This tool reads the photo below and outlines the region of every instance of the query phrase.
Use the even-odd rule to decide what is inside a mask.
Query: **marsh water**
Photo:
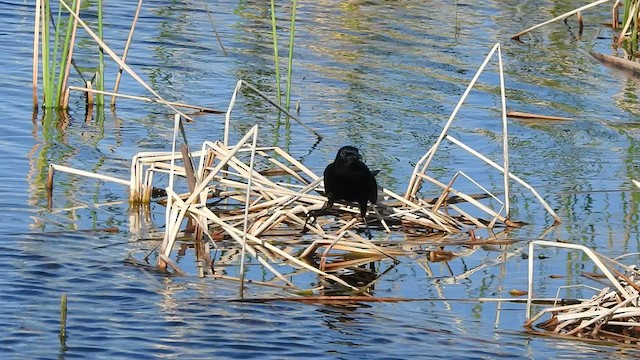
[[[300,103],[299,118],[324,136],[320,143],[304,128],[283,118],[261,99],[247,92],[240,96],[232,117],[231,141],[239,139],[253,124],[260,124],[260,143],[281,146],[318,174],[333,159],[336,149],[348,143],[359,147],[370,167],[380,169],[378,183],[402,194],[415,163],[433,143],[483,58],[497,41],[502,44],[509,110],[573,118],[562,122],[508,120],[511,170],[533,185],[564,221],[557,225],[525,188],[514,186],[512,217],[530,224],[499,236],[516,242],[505,249],[450,247],[446,250],[469,254],[447,262],[429,263],[423,258],[404,258],[395,266],[382,260],[376,267],[382,275],[373,292],[374,296],[429,299],[433,301],[358,304],[350,306],[277,302],[260,304],[229,302],[238,297],[238,283],[196,276],[191,250],[176,259],[189,275],[174,277],[124,264],[126,256],[141,258],[159,243],[151,236],[164,230],[164,207],[155,204],[143,219],[126,201],[127,188],[80,177],[59,174],[50,207],[44,186],[50,162],[128,179],[131,157],[139,151],[170,150],[173,124],[171,111],[159,105],[120,99],[115,111],[98,109],[87,119],[82,94],[73,91],[68,116],[32,111],[31,84],[34,2],[9,0],[0,2],[0,100],[2,118],[0,176],[0,311],[4,329],[0,341],[1,358],[215,359],[230,358],[342,358],[347,359],[466,358],[636,358],[640,352],[634,347],[607,346],[528,335],[523,331],[524,305],[436,300],[510,297],[510,290],[526,290],[528,241],[542,236],[587,245],[611,257],[640,251],[638,216],[639,195],[631,180],[639,177],[640,104],[637,80],[590,58],[588,50],[611,54],[611,33],[603,24],[611,19],[608,5],[585,12],[585,28],[580,37],[575,19],[549,25],[516,42],[509,39],[514,32],[583,5],[580,1],[318,1],[298,3],[292,78],[292,104]],[[274,97],[275,73],[268,2],[250,1],[153,1],[144,4],[128,59],[129,66],[167,99],[225,110],[237,80],[244,79]],[[495,60],[482,76],[450,131],[475,149],[497,160],[501,154],[500,93]],[[560,286],[585,283],[580,273],[595,268],[582,254],[547,248],[535,264],[536,296],[553,297]],[[436,157],[434,173],[448,180],[460,168],[491,189],[501,189],[502,178],[459,149],[446,145]],[[136,5],[131,1],[106,1],[105,42],[121,54]],[[224,116],[200,113],[186,128],[191,145],[222,138]],[[75,58],[85,77],[91,77],[97,65],[96,47],[81,29]],[[291,5],[277,3],[280,52],[286,58]],[[67,340],[63,347],[59,342],[60,295],[68,295]],[[148,95],[134,80],[125,75],[120,91],[127,94]],[[250,287],[248,297],[283,296],[276,288]],[[83,6],[82,17],[95,26],[95,1]],[[107,88],[112,88],[118,67],[107,60]],[[563,297],[589,297],[590,290],[569,287]],[[259,281],[262,270],[254,267],[249,274]],[[212,22],[224,47],[223,51],[213,31]],[[305,279],[311,288],[319,279]],[[71,85],[82,85],[76,74]],[[375,240],[385,237],[377,230]]]

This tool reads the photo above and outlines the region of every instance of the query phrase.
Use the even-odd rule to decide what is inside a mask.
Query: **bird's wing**
[[[324,176],[324,182],[325,192],[328,196],[329,193],[333,194],[335,191],[334,177],[335,169],[335,165],[336,164],[332,163],[325,168],[323,176]]]
[[[368,184],[369,194],[368,199],[372,204],[376,204],[377,203],[378,193],[378,188],[376,179],[374,175],[372,174],[371,173],[368,182],[370,183]]]

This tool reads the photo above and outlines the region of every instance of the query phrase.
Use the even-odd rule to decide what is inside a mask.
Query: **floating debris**
[[[572,337],[610,342],[640,344],[640,309],[638,300],[640,296],[640,268],[634,265],[628,266],[607,257],[581,245],[543,241],[532,241],[529,246],[529,287],[527,303],[527,321],[524,325],[533,332],[562,337]],[[591,298],[583,300],[579,304],[563,305],[555,304],[551,307],[543,310],[531,317],[531,308],[533,296],[533,262],[535,258],[532,254],[536,245],[541,246],[561,248],[583,251],[602,272],[603,276],[586,276],[592,279],[601,281],[608,280],[610,286],[602,289],[591,288],[598,293]],[[536,321],[546,314],[551,316],[546,320],[534,325]]]
[[[129,187],[129,201],[133,204],[148,204],[152,201],[166,206],[165,229],[156,255],[156,267],[162,270],[172,269],[175,274],[184,273],[171,259],[171,252],[179,239],[190,239],[196,248],[196,261],[201,265],[199,275],[239,280],[242,285],[249,283],[295,289],[293,275],[309,272],[365,296],[376,279],[349,281],[338,275],[346,269],[361,273],[359,266],[387,259],[395,264],[400,256],[414,254],[425,271],[430,272],[427,262],[446,262],[469,254],[485,244],[505,245],[509,242],[495,238],[486,240],[477,237],[474,230],[517,227],[523,224],[510,218],[510,183],[515,181],[531,192],[558,224],[561,220],[539,194],[523,180],[509,171],[506,101],[500,44],[496,44],[489,53],[462,96],[436,142],[417,163],[403,195],[385,188],[379,189],[381,201],[369,208],[366,220],[374,229],[405,238],[433,239],[433,243],[445,244],[449,236],[457,236],[453,243],[471,245],[468,249],[458,253],[433,247],[425,251],[423,244],[413,248],[410,241],[372,241],[358,234],[363,226],[357,204],[340,201],[327,213],[318,215],[316,221],[308,221],[310,215],[324,208],[326,201],[323,179],[278,146],[258,146],[259,128],[255,125],[235,144],[229,145],[230,117],[241,87],[246,87],[289,116],[319,138],[319,134],[246,82],[239,81],[234,91],[226,116],[223,141],[205,141],[197,151],[190,149],[183,123],[184,116],[176,112],[174,124],[174,136],[171,151],[138,153],[132,158],[130,180],[50,164],[48,189],[53,190],[53,172],[60,171],[117,183]],[[500,165],[449,134],[448,130],[483,70],[496,53],[501,87],[503,159]],[[429,166],[443,142],[448,142],[470,154],[502,175],[504,188],[499,190],[500,198],[460,169],[451,179],[442,180],[429,173]],[[247,254],[274,275],[270,280],[244,280]],[[469,276],[479,269],[502,262],[518,252],[505,254],[453,277],[454,281]],[[466,179],[478,189],[479,193],[469,194],[455,188],[459,179]],[[436,198],[428,198],[421,194],[424,184],[433,185],[441,193]],[[220,266],[240,265],[237,278],[220,273]],[[224,247],[224,261],[210,255],[212,245],[217,251]],[[161,177],[165,182],[168,176],[168,187],[154,186]]]

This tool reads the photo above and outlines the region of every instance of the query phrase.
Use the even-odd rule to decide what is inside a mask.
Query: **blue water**
[[[69,117],[32,112],[33,3],[1,1],[0,58],[1,115],[0,210],[3,219],[0,231],[0,310],[5,328],[0,343],[2,358],[124,358],[312,358],[343,359],[470,358],[636,358],[640,353],[633,347],[607,346],[532,336],[523,332],[524,305],[442,300],[509,296],[509,290],[526,290],[526,242],[540,236],[554,221],[522,186],[513,186],[513,218],[531,224],[498,236],[518,241],[511,246],[474,248],[448,246],[444,249],[461,255],[446,263],[429,263],[426,256],[403,257],[397,266],[386,260],[376,263],[375,272],[382,274],[372,293],[376,296],[424,299],[414,302],[330,305],[289,302],[238,303],[238,283],[197,277],[192,250],[174,257],[189,275],[172,276],[124,264],[128,255],[140,259],[153,250],[164,227],[164,208],[156,204],[143,216],[127,204],[127,188],[58,173],[51,208],[47,206],[45,185],[49,162],[128,178],[131,157],[139,151],[170,150],[173,114],[164,106],[120,99],[115,110],[96,111],[86,120],[83,95],[72,91]],[[415,162],[431,146],[477,68],[495,42],[501,42],[505,66],[509,110],[572,117],[573,121],[548,123],[509,120],[510,163],[513,171],[534,186],[565,222],[545,233],[543,237],[585,244],[611,257],[639,250],[638,211],[640,198],[630,179],[639,179],[637,138],[640,110],[637,81],[588,57],[588,50],[610,53],[610,32],[599,24],[610,20],[607,6],[585,12],[585,31],[578,39],[575,19],[546,26],[522,38],[524,44],[508,40],[514,32],[584,4],[577,2],[504,2],[324,1],[298,3],[292,83],[292,104],[300,103],[300,119],[323,135],[321,143],[295,122],[290,125],[259,98],[246,92],[240,96],[232,117],[232,141],[240,138],[255,123],[260,125],[260,143],[281,146],[318,174],[345,143],[358,146],[370,166],[381,170],[377,182],[402,194]],[[273,96],[275,77],[267,2],[224,0],[206,3],[227,55],[221,50],[202,2],[160,1],[144,4],[127,63],[166,99],[225,110],[236,82],[243,78]],[[494,159],[500,159],[501,129],[497,66],[492,62],[452,126],[452,134]],[[588,282],[578,274],[594,268],[582,255],[561,250],[541,250],[547,258],[536,260],[536,297],[555,296],[558,286]],[[503,179],[454,147],[444,145],[434,163],[434,173],[446,180],[459,168],[497,190]],[[135,7],[134,2],[106,3],[105,42],[121,54]],[[196,122],[186,126],[191,145],[222,138],[224,117],[216,114],[194,114]],[[81,29],[75,59],[88,79],[96,69],[96,47]],[[280,55],[286,58],[290,4],[278,3]],[[60,297],[68,295],[67,340],[63,346],[59,342]],[[290,296],[279,289],[251,286],[247,297]],[[130,76],[124,75],[120,93],[148,95]],[[307,289],[317,285],[322,279],[304,273],[297,280]],[[82,9],[82,17],[95,26],[96,12],[94,3]],[[107,88],[113,87],[117,66],[107,60]],[[251,265],[248,275],[258,281],[268,277],[258,265]],[[566,297],[591,296],[587,290],[570,289]],[[407,242],[405,246],[433,251],[434,246]],[[71,85],[83,85],[76,74]]]

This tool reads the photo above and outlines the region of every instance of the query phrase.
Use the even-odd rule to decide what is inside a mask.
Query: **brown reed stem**
[[[205,9],[212,27],[213,31],[225,57],[228,56],[228,55],[219,35],[216,29],[213,19],[206,2],[204,2]]]
[[[69,86],[68,89],[70,90],[86,92],[97,94],[102,94],[111,96],[116,97],[120,97],[128,99],[137,100],[146,102],[157,103],[165,105],[171,105],[177,107],[192,109],[197,111],[202,112],[217,114],[222,114],[226,112],[214,109],[201,106],[193,105],[186,104],[177,102],[163,101],[163,100],[145,97],[112,92],[93,89],[73,86]]]
[[[134,32],[140,12],[143,0],[139,0],[134,16],[125,47],[122,58],[122,61],[125,62],[127,57],[131,42],[132,42]],[[116,79],[113,92],[117,93],[122,76],[123,68],[119,67],[118,73]],[[116,96],[112,94],[111,101],[111,108],[114,109],[116,104]]]

